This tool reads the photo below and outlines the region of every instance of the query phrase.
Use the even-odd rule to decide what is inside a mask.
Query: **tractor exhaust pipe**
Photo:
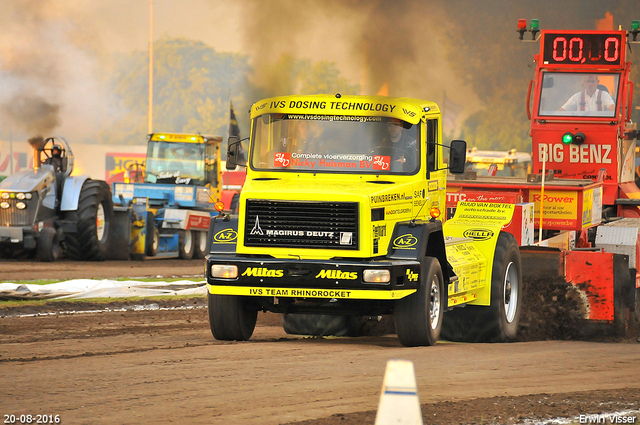
[[[33,166],[34,170],[38,170],[40,167],[40,157],[39,153],[42,148],[44,144],[44,138],[41,136],[36,136],[27,140],[30,144],[34,151],[34,155],[33,160],[34,161]]]

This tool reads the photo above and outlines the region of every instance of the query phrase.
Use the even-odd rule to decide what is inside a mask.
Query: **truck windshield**
[[[543,75],[538,114],[541,116],[614,117],[617,104],[617,97],[620,75],[609,73],[568,73],[548,72]]]
[[[277,171],[388,174],[413,174],[417,172],[420,162],[420,144],[418,126],[395,118],[381,117],[321,115],[266,114],[254,119],[250,164],[253,169]]]
[[[150,140],[148,144],[146,164],[146,181],[154,183],[187,184],[193,185],[204,184],[204,144],[157,141]]]

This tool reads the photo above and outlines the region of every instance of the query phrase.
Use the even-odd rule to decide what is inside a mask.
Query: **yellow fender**
[[[465,303],[480,305],[490,305],[492,268],[497,241],[501,229],[511,221],[515,210],[515,204],[463,202],[459,202],[454,217],[443,224],[447,257],[455,272],[458,277],[458,281],[451,283],[449,289],[449,306]]]

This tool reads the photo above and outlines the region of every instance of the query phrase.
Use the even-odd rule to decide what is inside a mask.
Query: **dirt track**
[[[506,344],[454,344],[442,342],[433,347],[403,348],[394,336],[324,339],[299,338],[282,332],[277,315],[261,314],[254,336],[247,342],[217,342],[210,335],[203,298],[177,302],[141,301],[151,309],[143,311],[131,304],[108,304],[111,312],[70,314],[61,311],[105,309],[105,305],[58,303],[0,311],[0,414],[60,415],[63,423],[186,423],[265,424],[302,423],[315,425],[373,423],[387,359],[400,358],[414,361],[425,423],[525,423],[525,419],[561,417],[640,409],[640,346],[634,338],[617,342],[535,341]],[[0,263],[0,280],[133,276],[190,276],[202,274],[202,262],[155,260],[139,263],[64,263],[48,264],[21,262]],[[24,317],[15,316],[27,313],[40,315]]]

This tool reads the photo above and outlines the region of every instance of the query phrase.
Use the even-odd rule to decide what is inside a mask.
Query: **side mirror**
[[[453,140],[450,147],[449,164],[449,171],[453,174],[460,174],[464,173],[465,169],[466,157],[467,146],[466,141],[462,140]]]
[[[238,163],[239,155],[239,148],[240,144],[238,136],[229,136],[228,141],[227,151],[226,168],[228,170],[233,170],[237,167]]]

